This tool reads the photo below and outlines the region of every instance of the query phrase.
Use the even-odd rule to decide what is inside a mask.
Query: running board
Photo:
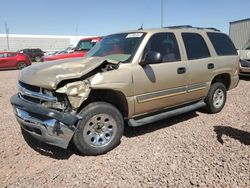
[[[141,126],[143,125],[152,123],[158,121],[175,116],[195,110],[203,107],[207,105],[203,102],[205,101],[200,101],[194,104],[183,107],[182,107],[172,110],[158,114],[151,116],[135,120],[136,119],[129,119],[128,121],[128,125],[132,127],[136,127]]]

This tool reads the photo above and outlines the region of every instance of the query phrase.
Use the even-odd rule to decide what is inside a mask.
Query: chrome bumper
[[[65,120],[63,113],[57,112],[52,111],[54,110],[46,109],[40,105],[34,104],[30,104],[21,100],[18,96],[13,96],[11,99],[11,104],[13,105],[15,113],[17,120],[23,129],[35,138],[45,143],[61,147],[66,149],[70,141],[74,134],[76,128],[74,124],[70,125],[64,124],[66,123],[59,120],[73,122],[76,124],[77,120],[74,116],[69,119]]]
[[[240,65],[240,71],[239,75],[246,76],[250,76],[250,67],[241,67]]]

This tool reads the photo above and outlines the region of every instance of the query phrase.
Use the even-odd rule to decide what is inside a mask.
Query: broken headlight
[[[77,81],[75,82],[69,83],[62,87],[56,90],[57,93],[62,93],[67,95],[70,102],[73,108],[75,108],[75,109],[79,107],[83,101],[87,99],[90,92],[89,82],[85,81]]]
[[[49,96],[53,96],[53,92],[49,90],[45,89],[42,90],[45,95]]]

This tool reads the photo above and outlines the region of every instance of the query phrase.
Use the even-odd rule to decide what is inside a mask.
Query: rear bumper
[[[241,67],[240,65],[240,71],[239,75],[250,76],[250,67]]]
[[[63,113],[53,110],[44,107],[40,105],[27,102],[21,99],[18,95],[11,96],[11,103],[14,109],[15,114],[17,120],[23,129],[35,138],[45,143],[57,146],[64,148],[68,148],[67,147],[70,141],[74,134],[76,128],[74,127],[79,119],[75,116],[70,114]]]

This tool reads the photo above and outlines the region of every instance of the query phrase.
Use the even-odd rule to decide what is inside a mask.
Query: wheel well
[[[90,94],[87,100],[82,103],[78,110],[79,113],[85,106],[86,106],[92,102],[102,101],[107,102],[115,106],[121,113],[123,117],[127,117],[128,115],[128,106],[126,98],[124,94],[118,91],[110,90],[91,90]]]
[[[231,83],[230,76],[229,74],[225,73],[223,74],[221,74],[214,77],[211,84],[216,83],[214,82],[219,82],[224,84],[227,90],[229,89]]]
[[[27,64],[23,61],[17,61],[16,63],[16,67],[18,67],[19,63],[22,63]]]

